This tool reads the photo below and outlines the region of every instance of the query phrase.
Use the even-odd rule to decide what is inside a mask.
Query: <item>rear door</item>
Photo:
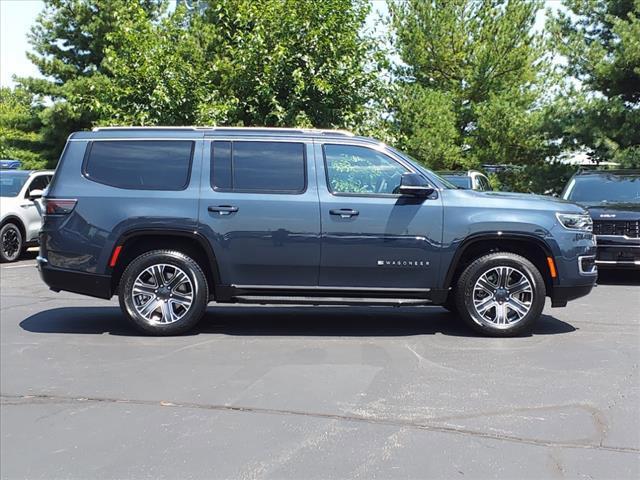
[[[429,199],[403,196],[396,193],[402,173],[415,171],[411,166],[392,157],[382,149],[373,146],[325,143],[316,147],[317,170],[324,173],[318,175],[322,226],[322,249],[319,285],[346,288],[426,289],[436,285],[439,266],[443,216],[441,199],[437,190]]]
[[[205,158],[201,188],[199,219],[202,231],[213,245],[222,284],[248,287],[255,286],[316,286],[318,282],[318,267],[320,259],[320,215],[312,141],[296,138],[265,137],[233,138],[216,137],[205,143]]]

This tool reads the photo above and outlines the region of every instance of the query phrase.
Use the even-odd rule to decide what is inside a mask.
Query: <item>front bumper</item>
[[[597,266],[601,268],[636,268],[640,269],[640,239],[630,238],[622,236],[598,236],[597,256],[596,261]]]
[[[111,277],[107,275],[101,275],[75,271],[57,268],[50,266],[45,258],[39,256],[36,260],[41,279],[48,285],[50,289],[57,292],[62,291],[66,291],[109,300],[112,296],[111,285]]]
[[[594,282],[586,285],[570,286],[554,286],[551,296],[552,307],[565,307],[569,301],[588,295],[591,291],[595,284]]]

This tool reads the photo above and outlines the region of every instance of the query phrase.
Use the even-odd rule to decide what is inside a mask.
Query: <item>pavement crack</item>
[[[607,446],[599,444],[583,443],[557,442],[475,430],[452,426],[446,426],[425,422],[414,422],[402,419],[386,418],[377,418],[360,415],[339,414],[268,408],[222,404],[208,404],[173,401],[161,401],[104,397],[87,397],[40,394],[17,395],[13,394],[0,394],[0,402],[3,406],[36,404],[43,403],[82,403],[86,402],[112,404],[122,403],[135,405],[158,406],[166,408],[178,408],[274,415],[294,416],[353,422],[359,422],[376,425],[383,425],[449,434],[460,435],[543,447],[600,450],[636,454],[640,453],[640,449],[631,447]]]

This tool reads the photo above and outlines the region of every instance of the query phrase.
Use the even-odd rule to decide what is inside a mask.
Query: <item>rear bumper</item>
[[[589,294],[593,288],[595,283],[591,283],[586,285],[570,286],[554,286],[551,297],[552,307],[562,307],[566,306],[568,301],[574,300],[580,298]]]
[[[111,287],[111,277],[107,275],[100,275],[63,269],[52,267],[48,264],[47,260],[41,257],[37,257],[37,264],[41,279],[54,291],[66,291],[109,300],[112,296]]]

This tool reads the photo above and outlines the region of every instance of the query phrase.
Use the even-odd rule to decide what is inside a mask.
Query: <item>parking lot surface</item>
[[[640,283],[637,272],[604,275],[594,293],[561,309],[548,308],[532,336],[499,340],[474,336],[441,308],[268,307],[210,306],[204,321],[192,335],[169,338],[140,337],[122,318],[117,303],[50,291],[39,281],[33,256],[18,263],[0,266],[1,412],[0,466],[2,478],[366,478],[638,478],[640,474]]]

